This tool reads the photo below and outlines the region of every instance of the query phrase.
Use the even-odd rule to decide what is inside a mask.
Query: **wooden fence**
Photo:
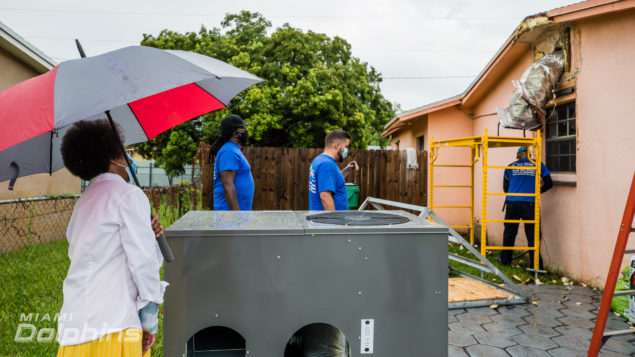
[[[310,164],[315,157],[321,153],[323,149],[272,148],[264,147],[245,147],[243,152],[251,166],[255,184],[253,210],[308,210],[308,180]],[[427,152],[417,152],[418,169],[406,169],[406,152],[387,150],[350,150],[347,158],[339,167],[344,167],[351,159],[356,161],[361,169],[346,176],[346,182],[353,182],[359,186],[359,205],[368,196],[424,206],[427,206]],[[213,168],[209,160],[209,145],[202,144],[198,155],[202,165],[203,197],[203,207],[209,209],[212,202],[213,189],[212,184]]]

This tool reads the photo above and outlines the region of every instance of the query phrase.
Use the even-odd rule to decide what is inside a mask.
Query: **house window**
[[[419,151],[423,151],[425,150],[425,146],[424,137],[423,135],[417,138],[418,148]]]
[[[576,136],[575,101],[558,105],[554,108],[547,121],[546,136],[546,148],[547,166],[550,171],[557,172],[576,172]]]

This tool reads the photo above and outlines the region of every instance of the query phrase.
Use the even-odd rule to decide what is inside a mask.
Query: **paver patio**
[[[569,287],[563,286],[540,285],[523,287],[535,304],[500,306],[496,309],[486,307],[449,310],[448,316],[449,340],[449,356],[491,357],[496,356],[528,357],[541,356],[586,356],[592,334],[601,296],[601,292],[586,287],[576,286]],[[601,351],[601,356],[635,356],[635,334],[610,338]],[[625,319],[610,314],[607,324],[607,331],[630,328]]]

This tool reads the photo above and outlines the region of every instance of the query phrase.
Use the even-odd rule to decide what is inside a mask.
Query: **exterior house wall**
[[[0,68],[2,68],[2,74],[0,77],[0,91],[4,90],[15,84],[40,74],[35,70],[25,65],[12,55],[0,47]]]
[[[635,56],[635,10],[621,12],[589,19],[578,24],[581,32],[581,67],[577,82],[577,133],[578,137],[576,185],[577,203],[575,209],[578,219],[569,221],[571,214],[562,213],[561,223],[566,227],[578,227],[578,236],[557,237],[567,243],[566,247],[575,252],[561,259],[562,268],[581,279],[603,284],[607,274],[632,177],[635,170],[635,160],[632,155],[635,151],[635,121],[633,117],[632,101],[634,96],[635,70],[632,65],[632,60]],[[629,248],[635,248],[632,234]]]
[[[514,88],[510,81],[519,79],[523,73],[532,63],[531,51],[529,47],[525,54],[513,63],[508,65],[510,66],[503,76],[493,85],[485,96],[481,98],[472,110],[473,116],[473,131],[470,136],[483,136],[487,127],[488,135],[495,136],[522,137],[523,133],[521,130],[498,128],[499,119],[496,111],[497,107],[508,107]],[[506,165],[516,160],[517,148],[489,148],[488,153],[488,159],[489,165]],[[482,216],[483,171],[481,162],[475,164],[475,220],[481,224]],[[504,196],[489,196],[487,203],[487,218],[492,219],[504,219],[502,208],[505,200]],[[503,192],[502,187],[504,169],[490,169],[486,172],[488,176],[487,185],[488,192]],[[490,245],[502,245],[503,223],[489,223],[487,227],[487,235]],[[517,245],[528,245],[522,228],[518,236]],[[480,232],[477,231],[476,241],[480,241]],[[534,132],[527,131],[525,135],[534,136]]]
[[[413,148],[418,149],[417,137],[424,135],[425,141],[425,147],[429,148],[429,139],[427,131],[428,123],[427,118],[425,115],[408,122],[405,128],[394,134],[391,143],[392,150],[404,150],[407,148]],[[397,148],[397,142],[399,143],[398,146]]]
[[[19,198],[35,197],[50,194],[56,194],[71,193],[76,194],[80,193],[81,185],[80,179],[71,175],[68,170],[64,169],[55,172],[51,177],[47,174],[41,174],[18,178],[15,184],[13,192],[8,190],[8,181],[0,182],[0,200]],[[39,73],[23,63],[5,50],[0,49],[0,87],[0,91],[4,90],[15,84],[40,74]]]
[[[432,196],[434,206],[445,205],[457,205],[464,206],[470,204],[470,188],[450,188],[440,187],[434,188],[430,187],[430,181],[435,185],[470,185],[470,168],[439,167],[434,169],[433,181],[429,179],[428,196]],[[472,120],[468,115],[456,107],[450,107],[428,115],[428,134],[433,141],[472,136]],[[449,147],[439,149],[435,164],[446,165],[463,165],[470,164],[471,152],[470,148]],[[470,218],[470,210],[463,208],[433,208],[436,213],[450,225],[468,225]],[[430,140],[426,146],[430,147]]]
[[[577,172],[574,176],[551,173],[554,180],[574,180],[577,186],[555,185],[553,189],[542,195],[542,228],[541,253],[547,265],[565,271],[569,276],[600,286],[604,284],[623,212],[631,178],[635,170],[635,161],[624,154],[635,151],[635,123],[632,119],[632,109],[627,105],[634,95],[635,71],[630,64],[635,55],[635,38],[629,35],[635,32],[635,10],[585,20],[575,24],[576,38],[572,42],[573,60],[579,71],[576,82]],[[529,51],[474,109],[473,136],[482,135],[486,126],[490,135],[496,135],[498,117],[492,113],[496,106],[506,106],[513,91],[510,81],[519,78],[531,62]],[[515,160],[515,148],[502,148],[489,150],[489,164],[507,164]],[[504,213],[500,210],[505,198],[496,196],[488,198],[488,218],[503,219]],[[488,192],[502,192],[502,170],[491,169],[488,173]],[[480,222],[482,216],[479,202],[482,192],[482,170],[476,170],[475,180],[476,216]],[[503,224],[487,224],[488,239],[495,244],[502,243]],[[501,128],[500,136],[521,136],[523,132]],[[522,226],[517,237],[517,245],[527,245]],[[616,48],[620,49],[619,57],[614,54]],[[629,248],[635,248],[635,243],[632,239]],[[543,163],[546,148],[543,144]],[[630,262],[625,258],[622,267]],[[528,131],[526,135],[536,135]]]
[[[570,276],[596,286],[602,286],[606,278],[635,165],[632,153],[635,153],[635,124],[631,102],[634,95],[635,69],[631,64],[635,54],[635,10],[628,10],[577,20],[571,27],[571,73],[575,73],[575,94],[569,96],[576,101],[576,168],[576,174],[551,173],[554,180],[575,182],[575,186],[556,184],[553,189],[542,195],[542,231],[541,252],[548,267],[561,269]],[[438,140],[483,135],[486,127],[489,135],[497,135],[498,117],[495,112],[496,107],[507,107],[513,91],[511,79],[519,79],[524,71],[532,62],[532,51],[528,49],[512,63],[502,61],[496,64],[507,68],[504,73],[471,108],[453,107],[430,112],[428,116],[428,134]],[[469,156],[469,150],[446,148],[440,150],[438,163],[463,164]],[[505,165],[515,160],[515,148],[489,149],[489,164],[494,165]],[[469,184],[469,171],[445,174],[435,172],[435,184]],[[475,169],[475,214],[477,221],[481,221],[482,167],[478,162]],[[463,225],[468,223],[469,216],[462,215],[459,209],[450,210],[434,209],[451,224]],[[502,192],[503,169],[489,169],[488,174],[488,192]],[[437,187],[434,192],[434,204],[459,204],[453,200],[466,199],[455,187],[454,193],[441,193]],[[499,219],[505,215],[501,210],[505,198],[495,196],[488,199],[488,218]],[[502,240],[503,224],[492,223],[487,226],[489,244],[500,244]],[[522,131],[501,128],[499,136],[522,136]],[[527,245],[522,227],[517,238],[517,245]],[[631,239],[628,248],[635,249],[635,240]],[[399,133],[405,143],[407,132]],[[543,163],[546,154],[543,144]],[[621,266],[629,264],[626,258]]]

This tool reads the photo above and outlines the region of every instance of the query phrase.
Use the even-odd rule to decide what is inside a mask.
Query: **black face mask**
[[[341,152],[338,151],[338,162],[341,163],[344,161],[344,157],[343,157]]]
[[[247,144],[248,138],[248,133],[245,131],[242,135],[238,137],[238,138],[240,142],[243,146]]]

